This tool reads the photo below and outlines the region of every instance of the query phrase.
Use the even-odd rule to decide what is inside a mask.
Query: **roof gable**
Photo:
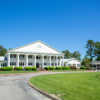
[[[31,53],[29,52],[34,53],[42,53],[55,54],[60,54],[62,53],[52,48],[46,44],[41,41],[37,41],[37,42],[32,43],[28,45],[26,45],[22,47],[17,48],[9,51],[12,52],[22,52],[25,53],[23,52]]]

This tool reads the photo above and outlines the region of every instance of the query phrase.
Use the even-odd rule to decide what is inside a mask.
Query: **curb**
[[[14,73],[4,74],[0,74],[0,78],[2,76],[10,76],[23,75],[36,73],[38,72],[28,72],[26,73]]]
[[[28,82],[29,86],[37,91],[43,95],[44,95],[52,100],[62,100],[49,94],[48,93],[41,90],[35,86],[29,81]]]

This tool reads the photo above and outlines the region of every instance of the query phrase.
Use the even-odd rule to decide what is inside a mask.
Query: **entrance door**
[[[40,64],[38,63],[36,63],[36,68],[39,68],[40,66]]]

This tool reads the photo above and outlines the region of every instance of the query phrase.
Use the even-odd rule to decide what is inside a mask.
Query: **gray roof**
[[[100,61],[93,61],[91,64],[95,65],[96,64],[100,64]]]

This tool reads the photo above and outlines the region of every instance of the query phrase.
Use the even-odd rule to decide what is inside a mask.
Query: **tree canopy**
[[[92,40],[88,40],[86,45],[87,51],[87,58],[88,56],[91,60],[92,61],[94,57],[96,60],[100,60],[100,42],[96,41],[98,42],[96,42]]]
[[[7,50],[7,49],[0,45],[0,56],[4,56],[6,54]]]
[[[81,54],[80,55],[79,51],[74,51],[73,53],[68,50],[67,50],[63,51],[63,52],[65,56],[65,58],[75,58],[80,60]]]

